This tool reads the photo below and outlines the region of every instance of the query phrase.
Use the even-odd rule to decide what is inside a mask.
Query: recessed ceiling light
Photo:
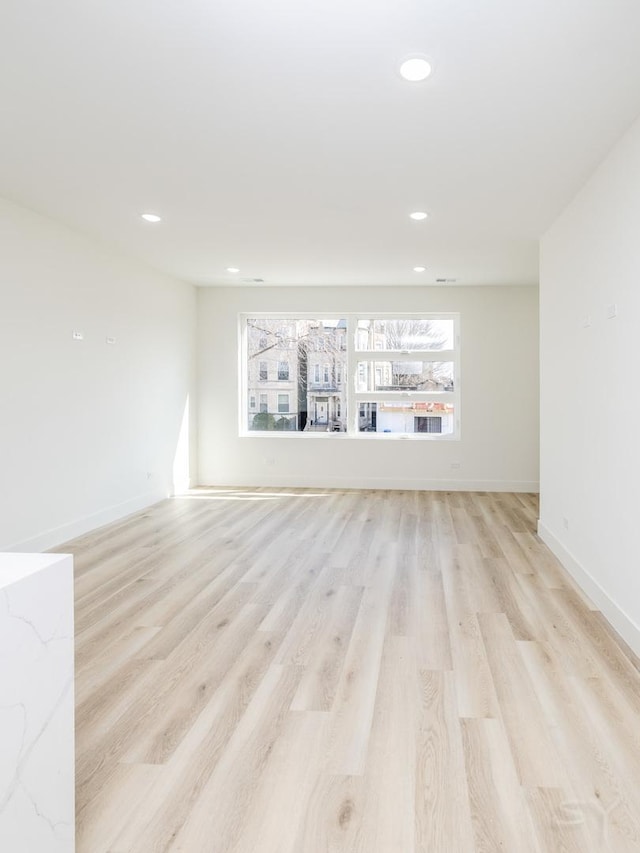
[[[229,267],[228,269],[227,267],[227,272],[232,273],[237,273],[240,271],[239,268],[233,267]]]
[[[156,223],[161,221],[161,217],[155,214],[149,213],[141,214],[141,218],[147,222]]]
[[[423,266],[417,266],[413,268],[414,272],[419,273],[425,272],[426,268]]]
[[[409,214],[410,218],[414,220],[419,221],[426,219],[428,215],[426,212],[421,211],[417,211]]]
[[[401,64],[399,69],[401,77],[410,82],[420,82],[426,79],[430,76],[432,69],[431,65],[426,58],[419,56],[413,56],[405,59]]]

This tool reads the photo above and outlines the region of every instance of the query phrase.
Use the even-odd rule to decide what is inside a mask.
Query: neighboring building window
[[[289,379],[289,363],[286,361],[280,361],[278,364],[278,380],[282,381]]]
[[[415,428],[416,432],[439,434],[442,432],[442,417],[438,416],[431,416],[421,417],[419,416],[415,418],[416,423]]]
[[[254,431],[290,430],[355,435],[366,433],[376,436],[413,435],[439,440],[459,437],[459,410],[460,394],[458,314],[434,314],[430,315],[361,316],[356,315],[312,317],[274,316],[244,317],[243,324],[244,427]],[[260,393],[260,383],[269,379],[269,363],[263,354],[265,340],[270,342],[272,381],[277,375],[279,392],[271,396],[271,410],[267,394]]]

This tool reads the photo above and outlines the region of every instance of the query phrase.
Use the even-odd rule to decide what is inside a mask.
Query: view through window
[[[241,317],[242,363],[243,432],[318,432],[335,434],[412,435],[433,438],[453,438],[459,433],[458,318],[454,314],[423,315],[386,317],[336,316],[245,316]]]

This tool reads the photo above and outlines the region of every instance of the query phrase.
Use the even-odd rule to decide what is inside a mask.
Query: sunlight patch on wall
[[[186,400],[175,452],[173,464],[173,487],[172,494],[179,494],[189,489],[190,485],[190,451],[189,434],[190,430],[189,423],[189,395]]]

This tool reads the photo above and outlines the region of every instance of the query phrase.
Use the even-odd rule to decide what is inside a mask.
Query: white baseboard
[[[287,476],[279,476],[274,474],[265,476],[250,475],[246,477],[234,477],[232,482],[219,477],[201,478],[200,485],[207,486],[233,487],[313,488],[405,490],[444,491],[466,491],[536,493],[539,491],[539,481],[517,481],[438,479],[417,479],[370,477],[312,477],[306,478]]]
[[[640,628],[608,594],[592,576],[540,519],[538,525],[538,535],[549,548],[580,587],[593,602],[617,632],[636,654],[640,656]]]
[[[33,537],[3,549],[10,552],[30,552],[37,553],[53,548],[93,530],[118,520],[148,507],[168,497],[166,491],[155,490],[136,497],[114,506],[106,508],[98,512],[55,528],[43,532]]]

